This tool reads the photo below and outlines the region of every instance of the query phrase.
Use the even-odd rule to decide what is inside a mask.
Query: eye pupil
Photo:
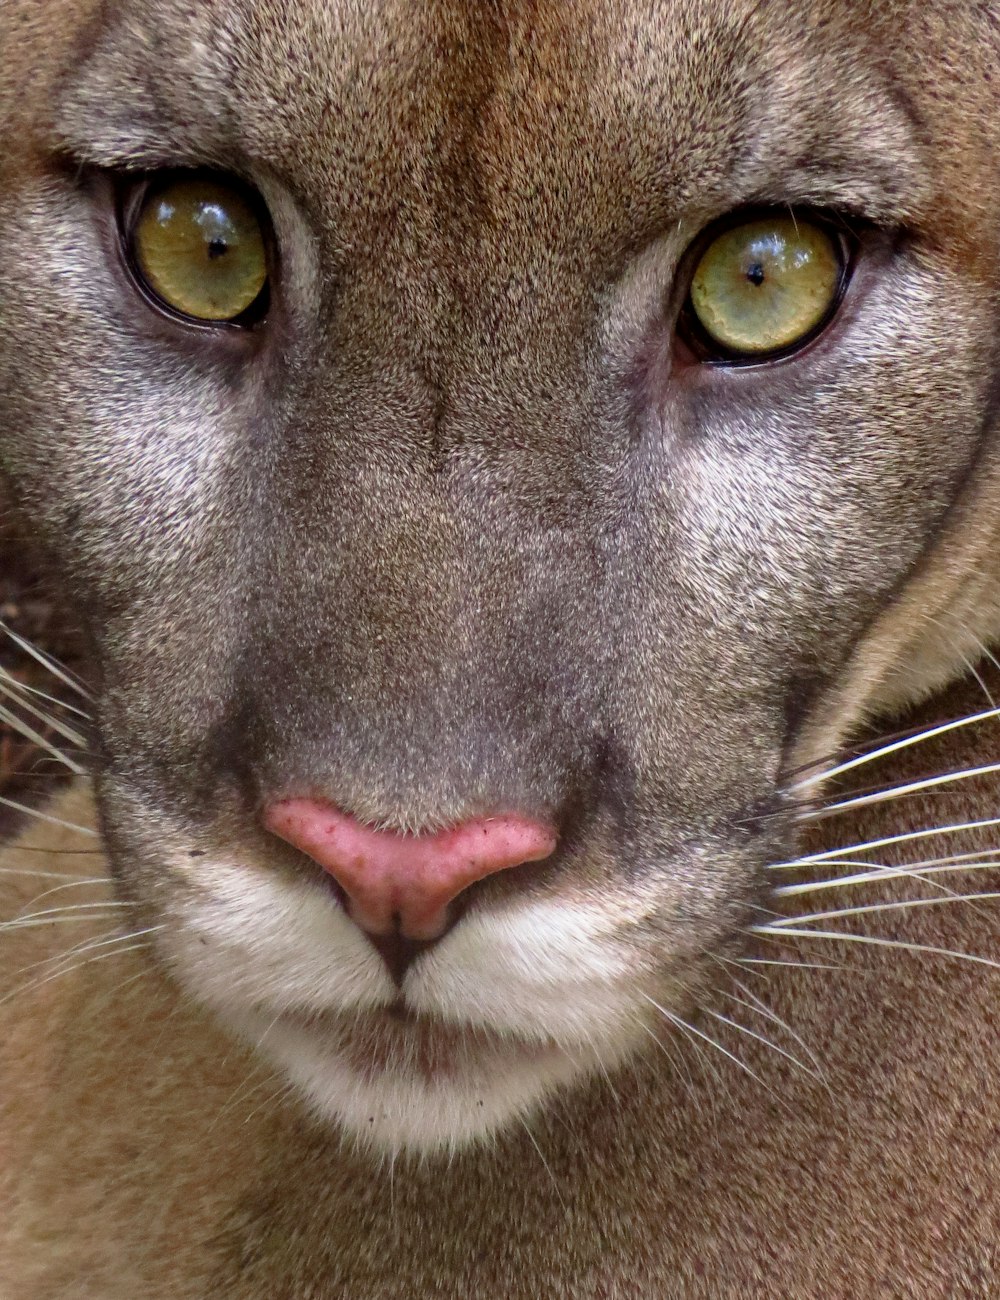
[[[758,261],[749,267],[746,273],[747,280],[754,286],[759,286],[764,283],[766,276],[764,268]]]
[[[215,260],[225,255],[229,250],[229,246],[227,242],[216,237],[209,242],[207,250],[207,254],[210,260]]]

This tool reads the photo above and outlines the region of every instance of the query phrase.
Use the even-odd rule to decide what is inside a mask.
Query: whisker
[[[42,709],[33,703],[30,698],[25,698],[20,689],[20,684],[13,678],[8,675],[0,675],[0,695],[48,725],[72,744],[82,748],[86,746],[86,738],[75,729],[62,721],[50,711]]]
[[[779,931],[770,931],[768,927],[753,927],[754,931],[769,937],[777,934],[784,938],[795,937],[858,943],[944,957],[986,966],[990,968],[1000,970],[1000,964],[996,961],[974,954],[964,953],[934,946],[841,931],[820,931],[803,928],[799,929],[785,928]]]
[[[17,857],[27,854],[40,854],[48,857],[89,856],[87,857],[104,856],[103,849],[53,849],[45,847],[17,845]],[[47,874],[60,876],[64,873],[39,873],[32,869],[25,869],[31,874],[43,875]],[[21,869],[13,868],[1,868],[5,872],[15,872]]]
[[[100,935],[87,937],[63,951],[46,956],[21,968],[16,974],[19,976],[42,967],[60,963],[100,947],[116,943],[165,928],[162,924],[139,931],[122,931],[118,929],[107,931]],[[119,917],[104,918],[100,917],[93,917],[94,920],[108,919],[119,922]]]
[[[987,710],[928,728],[923,728],[846,761],[827,771],[821,772],[794,783],[787,788],[792,791],[808,788],[818,783],[839,777],[846,772],[914,745],[972,724],[1000,716],[1000,709],[992,707]]]
[[[88,723],[92,720],[91,714],[66,700],[46,692],[37,687],[22,681],[0,665],[0,691],[6,687],[41,699],[62,710],[69,712]]]
[[[71,759],[56,745],[24,720],[0,705],[0,721],[66,767],[76,775],[85,775],[85,769]]]
[[[101,900],[66,904],[23,914],[19,913],[7,923],[0,923],[0,928],[21,920],[31,920],[68,914],[84,914],[97,910],[131,907],[137,906],[133,901],[105,899]],[[48,893],[56,892],[51,889]]]
[[[691,1045],[695,1052],[695,1060],[701,1073],[703,1081],[709,1085],[709,1074],[720,1092],[727,1092],[726,1084],[704,1047],[695,1036],[687,1022],[678,1018],[673,1022],[675,1027]],[[709,1086],[707,1093],[713,1114],[717,1119],[716,1091]],[[666,1016],[665,1012],[656,1002],[651,1003]],[[667,1024],[672,1022],[667,1015]]]
[[[845,853],[860,853],[927,838],[1000,826],[1000,817],[931,827],[923,829],[880,838],[846,847],[820,851],[802,856],[792,861],[770,864],[770,869],[791,869],[807,866],[814,863],[840,860]],[[844,859],[844,865],[853,865],[850,859]]]
[[[730,974],[732,981],[750,1000],[749,1002],[731,992],[723,993],[725,997],[764,1017],[786,1032],[806,1053],[815,1068],[818,1078],[825,1083],[825,1075],[820,1060],[800,1035],[739,980]]]
[[[972,640],[978,647],[982,655],[990,661],[994,668],[1000,671],[1000,662],[997,658],[991,651],[986,644],[982,642],[979,638],[974,636],[965,628],[966,633],[970,636]]]
[[[667,1058],[669,1064],[676,1069],[679,1061],[685,1077],[680,1081],[694,1102],[698,1100],[693,1076],[688,1068],[682,1052],[671,1050],[672,1045],[668,1043],[656,1033],[654,1029],[640,1020],[636,1020],[637,1025],[648,1035]]]
[[[121,981],[108,990],[103,999],[96,1004],[90,1003],[88,1008],[93,1010],[94,1006],[102,1006],[112,999],[120,994],[123,989],[143,978],[148,978],[152,972],[152,967],[145,967],[139,971]],[[136,947],[143,947],[147,945],[137,945]]]
[[[617,1105],[621,1106],[621,1099],[612,1081],[610,1073],[591,1035],[583,1030],[583,1035],[592,1053],[598,1064],[598,1068],[612,1097]]]
[[[105,886],[109,883],[106,876],[98,877],[75,877],[69,880],[63,877],[60,884],[49,888],[34,897],[24,906],[35,906],[44,899],[64,890],[79,888],[85,886]],[[58,879],[60,873],[50,873]],[[78,907],[84,904],[73,904]]]
[[[87,957],[81,962],[76,962],[62,970],[55,971],[25,988],[16,990],[22,995],[32,992],[55,979],[59,979],[61,975],[72,975],[74,971],[82,970],[86,966],[90,966],[92,962],[101,962],[110,957],[124,957],[126,953],[148,952],[149,944],[131,944],[125,948],[116,948],[110,953],[97,953],[91,957]],[[7,1002],[8,997],[0,998],[0,1006]],[[135,937],[130,935],[125,937]]]
[[[964,664],[969,673],[979,686],[988,702],[992,708],[996,708],[996,703],[983,678],[972,661],[962,652],[958,650],[958,655]]]
[[[726,957],[719,954],[713,954],[713,957],[716,962],[723,963],[727,966],[731,965],[740,968],[744,974],[752,975],[758,978],[769,979],[769,976],[763,972],[748,970],[746,968],[746,958],[742,958],[738,959]],[[740,984],[731,973],[727,971],[725,972],[734,983]]]
[[[79,679],[67,669],[57,663],[53,658],[18,634],[0,619],[0,631],[4,632],[18,647],[33,658],[54,676],[78,695],[89,701],[93,700],[91,694]]]
[[[256,1107],[243,1119],[244,1126],[250,1123],[252,1119],[264,1109],[296,1093],[296,1087],[292,1082],[286,1081],[276,1088]],[[274,1075],[272,1081],[280,1076]]]
[[[19,975],[38,968],[55,964],[56,968],[49,973],[23,983],[0,999],[0,1007],[16,998],[28,995],[55,979],[72,973],[93,960],[148,949],[150,944],[144,939],[140,944],[132,944],[131,941],[164,929],[164,925],[156,925],[143,930],[127,932],[76,946],[67,952],[49,957],[23,968]],[[100,953],[98,957],[84,957],[86,953],[109,947],[113,948],[112,952]],[[124,948],[115,945],[131,944]],[[82,962],[76,959],[84,956]]]
[[[797,1057],[780,1046],[765,1036],[717,1012],[708,1009],[707,1014],[718,1021],[727,1025],[739,1032],[747,1035],[771,1049],[794,1064],[810,1077],[818,1082],[822,1082],[820,1076]]]
[[[772,891],[777,897],[812,892],[828,888],[878,882],[895,878],[908,878],[918,881],[952,899],[959,898],[958,893],[932,877],[944,873],[969,871],[993,868],[1000,864],[989,861],[973,860],[981,856],[974,851],[903,866],[891,866],[887,864],[865,862],[840,865],[862,865],[867,869],[851,876],[843,876],[779,887]],[[985,916],[977,907],[976,914]]]
[[[937,874],[1000,868],[1000,860],[957,862],[945,865],[930,865],[914,869],[880,866],[870,871],[844,877],[838,877],[805,883],[777,887],[772,891],[773,895],[784,897],[805,894],[824,890],[878,882],[891,879],[909,877],[920,880]]]
[[[55,880],[66,881],[67,877],[65,873],[57,871],[45,871],[30,867],[0,867],[0,875],[9,875],[32,878],[39,880],[51,879]],[[84,883],[84,878],[78,877],[71,877],[73,882]],[[86,883],[90,883],[89,879]]]
[[[730,1060],[767,1090],[771,1091],[766,1083],[748,1066],[735,1055],[709,1035],[663,1007],[648,995],[643,993],[641,996],[647,1001],[669,1021],[678,1027],[686,1030],[717,1050]]]
[[[71,915],[55,916],[42,919],[26,918],[0,923],[0,936],[9,932],[37,928],[59,924],[78,923],[83,921],[106,920],[112,920],[117,919],[113,912],[94,912],[84,915]]]
[[[823,971],[847,973],[857,973],[851,971],[846,967],[840,964],[806,962],[799,960],[786,960],[749,957],[743,959],[743,964],[750,965],[771,966],[816,971]]]
[[[231,1095],[220,1107],[208,1126],[207,1132],[211,1132],[225,1115],[238,1104],[252,1096],[262,1088],[272,1083],[281,1076],[281,1071],[271,1071],[261,1076],[260,1071],[260,1065],[254,1063],[247,1077],[236,1087]]]
[[[684,1054],[677,1043],[666,1043],[650,1025],[636,1020],[637,1027],[650,1037],[661,1051],[680,1086],[698,1114],[705,1114],[701,1104],[705,1097],[698,1096],[698,1090],[694,1083],[694,1076],[688,1068],[688,1062],[684,1060]],[[715,1113],[715,1094],[710,1088],[707,1097],[707,1103]],[[684,1076],[680,1076],[679,1070],[683,1070]],[[654,1071],[658,1068],[651,1062]]]
[[[958,894],[945,897],[924,898],[888,901],[814,913],[806,915],[779,919],[770,923],[765,927],[752,927],[757,932],[765,931],[787,933],[791,932],[787,927],[803,925],[819,920],[825,920],[865,914],[937,905],[1000,899],[1000,892],[984,892],[964,895]]]
[[[851,758],[861,757],[874,759],[886,752],[885,747],[899,740],[912,739],[917,742],[925,735],[928,729],[923,723],[887,732],[880,732],[875,738],[857,737],[853,743],[846,745],[786,770],[783,774],[786,784],[801,774],[823,768],[817,779],[826,780],[841,770],[840,764],[848,761],[844,756],[849,753]],[[795,789],[794,783],[787,788]],[[826,764],[835,764],[832,768]]]
[[[0,796],[0,805],[25,814],[37,820],[62,827],[86,836],[99,839],[98,831],[73,823],[3,796]]]
[[[552,1183],[560,1203],[565,1211],[567,1207],[558,1182],[552,1169],[532,1131],[526,1119],[522,1116],[518,1116],[520,1122],[530,1141],[534,1147]]]
[[[979,776],[989,775],[1000,771],[1000,763],[993,763],[923,779],[832,803],[805,815],[804,820],[818,820],[849,810],[863,807]]]

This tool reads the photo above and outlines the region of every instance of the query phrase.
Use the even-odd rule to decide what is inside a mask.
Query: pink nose
[[[350,915],[359,926],[375,936],[391,934],[397,923],[406,939],[433,940],[446,930],[448,905],[473,882],[512,867],[548,857],[556,847],[556,833],[546,824],[512,814],[472,820],[450,829],[430,834],[412,835],[373,829],[323,801],[293,798],[270,805],[264,813],[266,827],[311,857],[338,881],[348,898]]]

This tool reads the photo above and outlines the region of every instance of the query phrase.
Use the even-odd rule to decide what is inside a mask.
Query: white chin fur
[[[628,918],[579,902],[523,899],[469,915],[436,947],[416,961],[401,989],[404,1006],[425,1026],[441,1025],[442,1047],[435,1068],[421,1067],[405,1031],[380,1021],[387,1054],[379,1067],[359,1055],[351,1024],[362,1040],[369,1016],[380,1017],[400,998],[374,948],[326,892],[304,882],[293,883],[242,863],[200,860],[196,871],[180,856],[189,887],[175,903],[157,945],[184,986],[285,1071],[318,1112],[360,1142],[382,1152],[433,1153],[482,1140],[531,1113],[555,1091],[593,1071],[616,1066],[641,1038],[644,1003],[618,933]],[[331,1014],[340,1027],[330,1034],[322,1026]],[[431,1054],[437,1051],[435,1034],[428,1028]],[[301,1016],[321,1018],[319,1024],[300,1023]]]
[[[491,1049],[478,1060],[467,1055],[458,1069],[445,1078],[429,1078],[421,1072],[398,1069],[363,1077],[334,1050],[325,1050],[321,1038],[294,1025],[281,1024],[271,1027],[259,1049],[281,1066],[322,1118],[334,1121],[350,1140],[381,1154],[435,1155],[485,1140],[531,1113],[554,1092],[607,1062],[589,1048],[571,1054],[560,1047],[521,1048],[511,1043],[508,1053]],[[260,1035],[247,1027],[247,1035],[259,1043]]]

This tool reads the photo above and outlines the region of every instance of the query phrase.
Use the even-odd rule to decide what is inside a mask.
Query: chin
[[[327,891],[306,879],[282,878],[239,857],[191,858],[185,847],[166,858],[156,875],[173,887],[153,946],[161,962],[190,996],[283,1073],[323,1123],[378,1157],[442,1155],[499,1138],[504,1131],[528,1122],[560,1092],[597,1073],[610,1071],[648,1045],[649,995],[673,1004],[683,991],[664,971],[652,971],[630,938],[634,914],[601,901],[519,898],[466,915],[434,949],[419,956],[398,986],[374,948]]]
[[[608,1068],[609,1057],[624,1056],[626,1048],[598,1053],[592,1046],[570,1049],[553,1041],[522,1039],[393,1010],[383,1013],[350,1017],[290,1013],[270,1022],[249,1016],[233,1027],[282,1070],[318,1116],[358,1146],[380,1156],[452,1154],[465,1147],[494,1140],[504,1129],[525,1122],[558,1092],[596,1070]]]

